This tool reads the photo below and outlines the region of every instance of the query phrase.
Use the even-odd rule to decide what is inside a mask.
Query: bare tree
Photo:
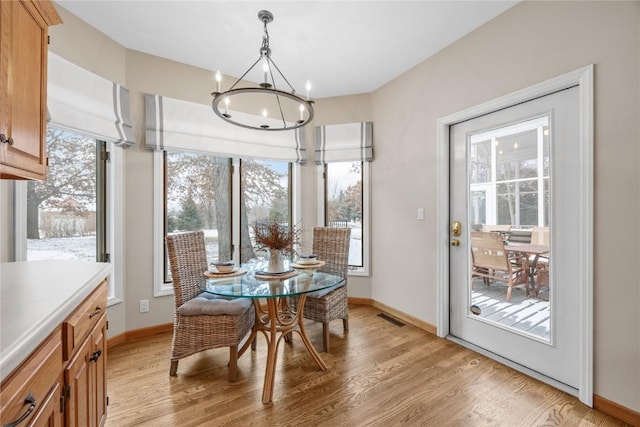
[[[231,259],[231,162],[228,158],[188,153],[171,153],[167,163],[167,188],[169,199],[183,203],[188,195],[192,197],[199,207],[206,222],[206,227],[211,229],[216,228],[218,232],[218,251],[220,259]],[[280,183],[283,176],[263,163],[255,160],[242,160],[241,233],[241,260],[246,260],[255,256],[249,233],[249,213],[255,206],[269,203],[281,196],[283,189]]]
[[[82,135],[54,128],[47,127],[47,152],[49,160],[46,181],[34,181],[29,183],[27,197],[27,237],[31,239],[40,239],[38,219],[39,209],[43,207],[60,210],[66,213],[79,216],[84,215],[91,208],[95,206],[96,194],[96,145],[95,141]]]

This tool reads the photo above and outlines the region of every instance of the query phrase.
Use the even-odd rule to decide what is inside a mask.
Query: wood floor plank
[[[260,335],[257,350],[245,353],[238,361],[238,380],[231,384],[227,379],[228,349],[214,349],[180,360],[177,377],[169,377],[169,351],[172,334],[164,333],[119,345],[109,350],[108,367],[108,427],[149,426],[331,426],[547,426],[625,426],[621,422],[581,404],[577,399],[483,356],[409,325],[400,327],[377,316],[381,312],[372,306],[350,306],[350,330],[345,334],[340,321],[331,324],[331,353],[320,353],[329,368],[322,372],[311,358],[296,334],[291,344],[283,343],[279,346],[273,404],[261,404],[261,397],[266,361],[266,343]],[[322,325],[308,322],[307,331],[316,349],[322,346]]]

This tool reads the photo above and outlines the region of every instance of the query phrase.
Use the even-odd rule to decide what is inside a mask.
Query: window
[[[232,258],[231,218],[231,159],[222,157],[179,152],[164,152],[164,180],[165,184],[164,199],[164,235],[182,231],[204,230],[207,256],[210,261],[217,260],[227,260]],[[169,268],[165,246],[164,267],[164,283],[171,283]]]
[[[155,223],[154,297],[173,293],[164,236],[174,232],[204,230],[208,261],[234,259],[241,263],[255,257],[264,257],[263,253],[254,250],[254,244],[249,229],[249,224],[264,222],[274,218],[280,219],[288,224],[292,224],[292,179],[294,166],[288,162],[247,159],[242,160],[195,153],[172,151],[154,151]]]
[[[114,255],[123,253],[121,248],[115,248],[115,234],[121,230],[121,220],[116,220],[116,209],[120,209],[114,201],[117,196],[121,196],[121,182],[116,182],[114,170],[122,167],[120,150],[113,150],[112,144],[79,133],[48,126],[47,131],[47,153],[49,160],[46,181],[16,182],[16,259],[29,261],[40,260],[72,260],[110,262]],[[110,282],[109,296],[110,304],[118,301],[122,294],[119,280],[122,269],[116,268]],[[109,160],[113,153],[115,159]]]
[[[27,261],[53,259],[93,261],[105,261],[104,248],[98,248],[98,241],[104,242],[105,225],[97,222],[98,197],[102,197],[102,189],[98,188],[98,171],[104,174],[104,168],[98,168],[96,159],[105,151],[106,143],[77,134],[49,127],[47,131],[47,151],[49,162],[46,181],[30,181],[27,185],[27,257]]]
[[[547,226],[549,221],[548,215],[549,205],[549,154],[548,117],[546,116],[470,136],[470,216],[472,224],[509,225],[522,227]]]
[[[292,164],[285,162],[266,161],[256,160],[242,160],[241,165],[241,233],[240,258],[241,262],[245,262],[252,258],[263,258],[267,255],[262,251],[254,251],[255,241],[249,230],[248,224],[268,223],[274,219],[291,227],[291,175]]]
[[[322,208],[320,225],[334,227],[350,227],[351,231],[349,260],[350,274],[361,275],[368,275],[369,267],[369,247],[368,243],[369,233],[369,162],[357,161],[333,162],[318,167],[322,172],[321,189],[318,193],[322,195],[319,204]]]

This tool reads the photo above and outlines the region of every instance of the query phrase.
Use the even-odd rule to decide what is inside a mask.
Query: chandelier
[[[220,71],[216,71],[216,91],[211,93],[213,97],[212,108],[215,114],[229,123],[246,128],[271,131],[292,130],[310,123],[314,116],[313,101],[309,100],[310,82],[306,83],[306,98],[300,97],[272,59],[267,24],[273,22],[273,14],[266,10],[260,10],[258,17],[264,26],[264,33],[258,59],[249,68],[227,91],[221,92],[220,87],[222,78]],[[236,87],[253,68],[262,63],[263,80],[258,86],[242,87]],[[236,111],[248,111],[258,108],[255,114],[243,114]],[[285,91],[278,88],[279,83],[288,85],[289,90]],[[233,113],[230,107],[234,109]]]

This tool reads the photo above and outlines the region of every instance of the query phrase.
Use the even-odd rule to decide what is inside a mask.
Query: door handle
[[[451,224],[451,234],[454,236],[460,236],[461,234],[462,229],[462,225],[460,221],[453,221]]]

